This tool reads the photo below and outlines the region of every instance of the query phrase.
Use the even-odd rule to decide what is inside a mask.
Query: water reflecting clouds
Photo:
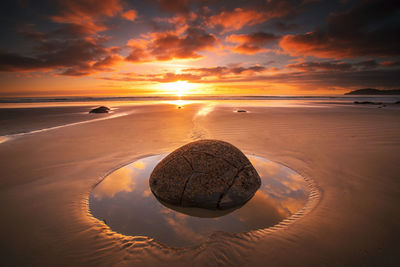
[[[306,181],[298,174],[284,166],[260,157],[248,156],[258,172],[262,180],[262,185],[252,199],[240,208],[218,214],[206,210],[191,208],[187,208],[181,212],[164,205],[155,198],[148,185],[148,179],[154,167],[165,155],[157,155],[140,159],[112,173],[96,186],[89,198],[90,210],[95,217],[106,222],[115,231],[127,235],[143,235],[151,237],[164,244],[177,247],[199,244],[216,231],[224,231],[233,233],[242,232],[269,227],[274,225],[303,207],[307,200]]]

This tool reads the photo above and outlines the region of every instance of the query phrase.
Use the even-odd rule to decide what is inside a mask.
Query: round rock
[[[251,163],[243,153],[237,148],[227,142],[216,140],[200,140],[185,145],[172,152],[160,162],[154,169],[149,180],[150,187],[154,195],[160,200],[170,204],[186,207],[195,207],[211,209],[226,209],[236,207],[242,205],[252,198],[252,197],[261,185],[261,180],[257,172]]]

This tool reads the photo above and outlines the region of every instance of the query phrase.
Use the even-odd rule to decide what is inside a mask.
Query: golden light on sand
[[[180,97],[181,96],[189,94],[191,94],[193,90],[197,88],[196,84],[190,83],[186,81],[177,81],[175,82],[164,83],[160,85],[161,89],[167,94],[172,94]]]
[[[182,108],[186,105],[201,102],[199,101],[195,101],[187,100],[177,99],[179,100],[174,100],[164,101],[163,103],[171,104],[176,106],[178,108]]]

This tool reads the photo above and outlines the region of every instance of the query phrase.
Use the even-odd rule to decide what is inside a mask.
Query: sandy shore
[[[0,175],[1,239],[2,263],[6,266],[158,266],[162,265],[193,266],[352,266],[358,265],[398,266],[399,237],[400,165],[400,108],[371,108],[346,105],[296,106],[288,107],[255,105],[246,108],[250,113],[234,113],[237,104],[191,103],[180,110],[171,104],[124,107],[125,116],[77,124],[19,136],[0,144]],[[316,205],[306,214],[292,221],[285,227],[277,227],[273,230],[262,230],[240,235],[216,234],[207,242],[197,247],[174,250],[144,237],[127,237],[114,233],[104,224],[91,216],[87,201],[92,188],[109,172],[142,156],[169,152],[183,144],[202,138],[214,138],[230,142],[247,153],[259,155],[288,166],[314,182],[320,193]],[[70,121],[64,115],[45,125],[49,127],[83,121],[87,116],[82,114]],[[17,133],[26,123],[13,124],[13,117],[8,115],[7,130],[2,130],[2,135]],[[31,116],[29,132],[44,126],[36,116]],[[80,108],[74,107],[74,112],[80,112]]]

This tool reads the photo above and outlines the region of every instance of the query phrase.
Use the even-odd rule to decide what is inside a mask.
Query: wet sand
[[[320,266],[352,266],[356,265],[393,266],[398,265],[397,255],[400,250],[398,239],[400,232],[398,225],[400,217],[398,205],[400,198],[400,108],[375,108],[332,105],[293,107],[264,106],[245,107],[249,113],[235,113],[236,105],[195,103],[180,109],[171,104],[124,107],[127,115],[18,136],[0,144],[0,207],[3,213],[0,224],[2,263],[7,266],[160,266],[166,265],[185,266]],[[127,237],[114,233],[102,222],[92,217],[88,208],[88,197],[94,186],[113,170],[146,155],[167,153],[184,144],[202,138],[221,139],[232,143],[246,153],[258,155],[288,166],[314,183],[319,193],[307,212],[274,228],[237,235],[217,233],[200,246],[181,249],[169,248],[145,237]],[[18,128],[10,123],[12,132],[3,131],[2,135],[18,132]]]

